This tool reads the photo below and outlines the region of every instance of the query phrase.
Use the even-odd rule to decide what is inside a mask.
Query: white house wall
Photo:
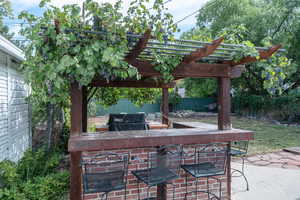
[[[29,119],[28,105],[25,99],[28,95],[28,89],[21,74],[16,70],[19,66],[15,63],[11,61],[11,57],[2,52],[0,54],[7,58],[3,60],[6,62],[1,62],[0,69],[0,108],[1,112],[0,117],[0,160],[7,159],[14,161],[19,160],[23,154],[30,145],[31,135],[29,124],[30,120]]]
[[[9,143],[8,126],[8,78],[7,61],[7,57],[4,53],[0,51],[0,161],[9,158],[9,155],[8,150],[9,146],[8,141]]]

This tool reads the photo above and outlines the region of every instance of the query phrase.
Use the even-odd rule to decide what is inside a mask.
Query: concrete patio
[[[279,152],[270,154],[259,155],[248,158],[248,161],[245,166],[245,172],[249,182],[250,191],[246,191],[246,183],[242,177],[233,177],[232,182],[232,188],[233,200],[300,200],[300,166],[298,165],[299,161],[297,155],[284,152]],[[267,162],[265,158],[271,158],[272,162],[269,162],[269,164],[264,166],[255,165],[250,161],[257,160],[261,160],[261,162],[254,162],[262,164],[263,160],[265,163]],[[241,164],[237,162],[233,162],[233,168],[241,169]],[[280,159],[277,155],[284,155],[284,159]],[[292,161],[294,162],[288,162],[287,157]]]

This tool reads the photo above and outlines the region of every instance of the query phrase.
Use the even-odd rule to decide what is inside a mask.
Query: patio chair
[[[180,167],[182,155],[182,150],[181,146],[177,145],[171,145],[167,146],[160,147],[157,152],[152,152],[148,153],[147,160],[147,165],[146,169],[138,169],[131,172],[137,179],[138,195],[138,199],[141,200],[140,193],[140,183],[142,182],[147,185],[147,197],[142,200],[155,200],[157,197],[150,197],[149,192],[150,188],[162,184],[171,184],[173,187],[173,200],[175,199],[175,186],[172,182],[172,180],[177,179],[179,176]],[[139,160],[139,164],[144,161]]]
[[[249,141],[233,141],[231,145],[230,155],[233,157],[241,158],[242,160],[242,170],[240,170],[233,168],[231,170],[231,174],[238,173],[239,173],[241,177],[242,175],[246,183],[246,190],[249,191],[249,184],[247,179],[245,175],[244,169],[245,159],[246,156],[248,151],[248,147]],[[240,177],[238,176],[233,176],[236,177]]]
[[[181,167],[186,173],[186,190],[185,199],[187,200],[192,194],[196,194],[196,199],[198,199],[198,193],[206,193],[209,200],[214,199],[218,200],[222,199],[222,182],[217,176],[225,175],[226,160],[228,153],[228,149],[227,144],[223,143],[211,143],[206,145],[196,145],[192,150],[192,152],[184,153],[183,161],[183,165]],[[211,191],[209,184],[210,178],[216,180],[219,184],[219,196]],[[188,174],[197,179],[195,184],[196,188],[192,191],[188,191]],[[200,178],[206,178],[207,189],[198,190],[198,183]]]
[[[83,194],[97,193],[101,193],[100,198],[101,200],[103,199],[107,200],[109,193],[113,191],[120,190],[125,190],[124,199],[126,200],[126,194],[127,190],[126,185],[127,185],[128,163],[128,158],[129,158],[128,154],[118,154],[109,152],[105,152],[91,157],[87,156],[83,156],[81,161],[82,169],[83,190]]]

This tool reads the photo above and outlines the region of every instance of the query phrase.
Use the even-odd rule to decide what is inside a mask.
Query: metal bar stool
[[[240,170],[233,168],[231,170],[231,174],[238,173],[239,173],[241,177],[242,175],[246,183],[246,190],[249,191],[249,185],[248,180],[245,175],[244,170],[245,158],[247,154],[248,150],[249,141],[233,141],[231,145],[230,155],[233,157],[241,158],[242,160],[242,170]],[[240,177],[238,176],[233,176],[236,177]]]
[[[128,158],[129,158],[128,154],[118,154],[110,152],[104,152],[94,156],[83,156],[81,162],[82,168],[83,190],[83,194],[98,193],[102,193],[100,199],[108,199],[108,193],[113,191],[120,190],[125,190],[124,199],[126,200],[126,195],[127,191],[126,184],[127,186],[128,163]]]
[[[183,159],[184,163],[181,167],[186,173],[186,190],[185,199],[188,199],[189,194],[196,194],[196,200],[198,197],[198,193],[205,193],[208,195],[208,199],[216,199],[220,200],[222,197],[222,183],[220,179],[215,176],[225,175],[226,160],[228,153],[228,149],[227,144],[223,143],[211,143],[204,145],[197,145],[193,148],[191,153],[184,153],[184,157]],[[209,186],[209,179],[215,179],[219,184],[219,194],[218,196],[212,192]],[[193,191],[188,191],[188,174],[196,178],[196,189]],[[198,190],[198,184],[199,178],[206,178],[207,190]]]
[[[157,197],[149,197],[149,191],[151,187],[156,186],[160,184],[172,184],[173,188],[173,199],[175,199],[175,185],[171,181],[175,179],[179,178],[179,174],[181,161],[182,157],[182,149],[180,145],[171,145],[167,146],[163,146],[159,148],[157,152],[149,152],[146,161],[138,160],[141,162],[147,162],[147,166],[146,169],[137,169],[131,173],[137,178],[138,194],[138,199],[141,200],[140,193],[140,184],[141,182],[145,183],[148,187],[147,188],[147,198],[144,198],[144,200],[155,200]]]

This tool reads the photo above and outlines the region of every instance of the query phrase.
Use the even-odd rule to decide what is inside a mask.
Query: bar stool
[[[225,175],[225,167],[226,160],[228,153],[228,149],[227,144],[223,143],[211,143],[206,145],[196,145],[193,149],[192,153],[184,153],[183,165],[181,167],[186,173],[186,190],[185,199],[188,199],[188,195],[195,193],[196,195],[196,200],[198,197],[198,193],[205,193],[208,195],[208,199],[216,199],[220,200],[222,197],[222,183],[220,179],[215,176]],[[209,179],[215,179],[219,184],[219,196],[211,192],[209,185]],[[196,178],[196,190],[188,192],[188,174]],[[206,178],[207,190],[198,190],[198,184],[199,178]]]
[[[238,173],[243,177],[246,183],[246,190],[249,191],[249,184],[244,172],[245,157],[246,157],[248,150],[249,141],[233,141],[231,145],[230,155],[233,157],[241,158],[242,160],[242,170],[240,170],[233,168],[231,170],[231,174]],[[236,176],[234,177],[238,177],[240,176]]]
[[[182,150],[181,146],[177,145],[171,145],[167,146],[163,146],[159,148],[157,152],[148,153],[147,160],[147,165],[146,169],[137,169],[131,173],[137,178],[138,194],[138,199],[140,200],[140,182],[146,183],[147,187],[147,198],[144,198],[144,200],[155,200],[157,197],[149,197],[149,191],[151,187],[156,186],[160,184],[171,184],[173,185],[173,199],[175,199],[175,186],[171,181],[175,179],[179,178],[179,174],[181,161],[182,157]],[[144,162],[139,159],[140,163]]]
[[[108,193],[113,191],[120,190],[126,190],[124,195],[126,200],[126,194],[127,190],[126,185],[127,185],[128,163],[128,158],[129,158],[128,154],[118,154],[110,152],[105,152],[99,154],[95,156],[83,156],[81,162],[82,170],[83,190],[83,194],[97,193],[101,193],[101,199],[108,199]]]

